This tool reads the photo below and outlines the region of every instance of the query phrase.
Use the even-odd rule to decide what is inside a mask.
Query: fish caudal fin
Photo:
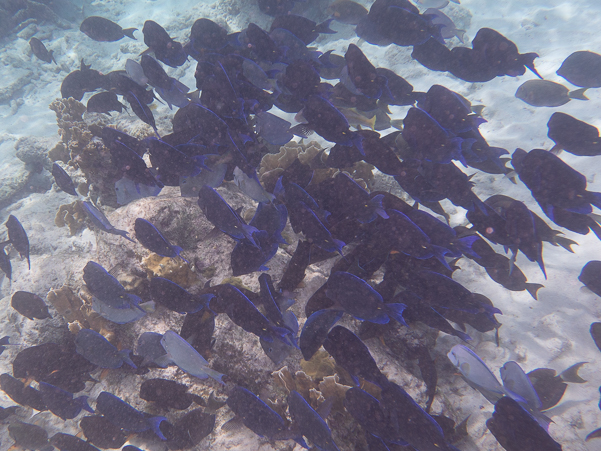
[[[405,309],[406,309],[406,305],[401,303],[393,303],[389,304],[385,304],[386,308],[386,313],[393,319],[403,325],[407,326],[402,314]]]
[[[127,29],[122,29],[123,34],[128,37],[132,39],[137,40],[133,35],[134,31],[137,31],[137,28],[125,28]]]
[[[129,349],[125,349],[120,351],[119,350],[119,355],[123,361],[124,362],[128,364],[131,368],[137,369],[137,367],[131,359],[130,356],[131,351]]]
[[[535,300],[538,300],[537,295],[537,293],[539,289],[544,287],[545,286],[541,284],[531,283],[525,283],[526,289]]]

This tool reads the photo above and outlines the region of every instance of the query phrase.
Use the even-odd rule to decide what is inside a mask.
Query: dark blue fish
[[[383,195],[379,194],[372,196],[349,176],[343,172],[339,172],[334,178],[331,186],[327,186],[332,190],[324,197],[327,202],[323,204],[325,208],[340,218],[354,218],[358,221],[363,224],[369,223],[375,220],[378,216],[384,219],[388,219],[388,215],[382,206]]]
[[[280,146],[284,145],[290,141],[294,136],[290,131],[291,123],[271,113],[264,111],[262,111],[256,114],[256,128],[257,134],[267,141],[269,144]]]
[[[136,353],[144,358],[143,364],[154,363],[163,368],[167,367],[171,360],[169,358],[161,343],[163,335],[155,332],[144,332],[139,337],[137,342]]]
[[[258,205],[254,215],[249,224],[249,226],[265,231],[279,243],[287,245],[288,244],[284,239],[281,234],[286,225],[288,217],[288,212],[285,205],[281,204],[261,202]]]
[[[387,80],[387,90],[384,90],[380,102],[387,105],[396,105],[400,106],[409,105],[414,105],[416,101],[420,100],[424,98],[424,92],[415,92],[412,85],[393,71],[385,68],[376,68],[377,75],[383,77]]]
[[[88,396],[81,396],[75,399],[71,393],[44,382],[39,382],[39,387],[44,402],[49,410],[63,420],[72,419],[78,416],[82,409],[94,414],[93,410],[87,403]]]
[[[381,404],[390,417],[394,435],[397,434],[417,450],[424,451],[453,451],[456,449],[448,444],[441,428],[436,421],[417,404],[408,393],[404,391],[401,387],[391,382],[387,382],[383,387],[382,393]]]
[[[54,58],[52,50],[48,51],[42,41],[37,38],[33,37],[29,40],[29,44],[33,54],[39,59],[45,62],[49,63],[54,62],[54,64],[57,64]]]
[[[174,68],[183,65],[187,60],[188,56],[183,48],[182,44],[172,39],[166,31],[157,23],[151,20],[146,20],[142,31],[144,35],[144,42],[154,53],[157,59],[167,65]]]
[[[299,341],[299,346],[305,360],[309,361],[322,345],[326,339],[330,330],[342,317],[344,312],[336,310],[323,309],[315,312],[308,317],[302,329]]]
[[[505,450],[510,451],[536,451],[541,450],[560,451],[563,447],[551,438],[551,437],[539,423],[516,401],[509,397],[504,396],[495,403],[495,410],[492,416],[486,423],[488,428]]]
[[[206,359],[210,357],[212,348],[214,341],[213,335],[215,327],[215,313],[208,308],[205,308],[195,313],[188,313],[185,317],[179,335],[189,342],[194,349]]]
[[[194,58],[198,55],[202,55],[203,52],[220,50],[228,44],[228,35],[227,30],[211,20],[206,18],[202,18],[195,21],[191,28],[190,35],[190,43],[184,47],[188,49],[188,53]],[[193,53],[189,51],[193,49]]]
[[[292,337],[290,337],[291,333],[288,329],[276,326],[267,319],[243,293],[233,286],[229,286],[229,295],[226,300],[227,303],[226,312],[228,316],[233,322],[247,331],[263,339],[269,343],[275,338],[286,344],[291,344]]]
[[[101,266],[97,262],[89,261],[84,268],[83,278],[88,288],[93,295],[102,301],[115,308],[128,308],[131,306],[136,306],[140,300],[137,296],[128,295],[123,287],[115,277],[110,274]]]
[[[286,425],[282,417],[255,395],[243,387],[235,386],[229,395],[227,400],[227,404],[238,417],[240,417],[245,426],[261,437],[266,437],[270,439],[276,439],[285,435]]]
[[[137,410],[123,400],[108,392],[101,392],[98,396],[96,402],[96,409],[114,424],[127,431],[134,432],[141,432],[152,429],[161,440],[166,440],[159,427],[162,422],[167,420],[163,417],[147,417],[144,413]]]
[[[121,429],[121,428],[113,424],[104,416],[93,415],[93,416],[84,416],[79,423],[79,425],[88,441],[92,444],[101,448],[118,449],[126,442],[127,438]]]
[[[515,261],[518,251],[522,251],[530,261],[536,261],[538,264],[546,279],[546,272],[542,256],[542,241],[538,236],[534,216],[526,206],[522,202],[514,201],[505,209],[506,228],[508,237],[512,243],[510,247],[513,253],[513,261]]]
[[[258,229],[245,224],[243,220],[215,190],[208,186],[203,186],[199,192],[198,204],[207,218],[214,226],[234,239],[234,240],[239,241],[245,238],[255,246],[257,245],[252,236]]]
[[[473,299],[472,293],[460,284],[456,282],[452,279],[441,274],[432,271],[423,270],[412,273],[405,283],[407,288],[416,294],[426,303],[432,306],[436,309],[440,307],[451,310],[456,310],[473,314],[482,313],[494,320],[494,314],[503,314],[499,309],[491,305],[485,305]]]
[[[117,24],[105,18],[97,16],[89,16],[80,24],[80,31],[81,31],[93,40],[103,42],[112,42],[120,40],[125,36],[135,40],[133,32],[137,30],[136,28],[131,28],[123,29]]]
[[[443,128],[455,134],[464,133],[477,128],[482,123],[486,120],[472,113],[470,102],[465,98],[443,86],[439,85],[433,85],[427,92],[425,97],[418,102],[418,107],[425,111]]]
[[[350,131],[348,122],[345,116],[335,107],[328,101],[317,95],[311,95],[307,100],[301,114],[307,122],[307,126],[313,130],[325,140],[346,146],[350,146],[355,145],[363,155],[360,135]]]
[[[287,310],[282,313],[284,327],[291,331],[291,344],[286,344],[279,340],[275,340],[270,343],[260,339],[260,343],[262,348],[266,354],[275,365],[280,365],[284,359],[290,356],[293,351],[298,348],[294,339],[298,335],[299,329],[298,320],[292,311]]]
[[[48,410],[43,400],[40,392],[31,387],[23,385],[25,384],[17,379],[6,373],[0,374],[0,389],[6,393],[12,400],[18,404],[31,407],[36,410],[41,411]]]
[[[557,152],[563,149],[568,152],[580,156],[594,156],[601,155],[601,140],[598,129],[592,125],[588,124],[562,112],[555,112],[550,118],[547,124],[548,128],[548,137],[556,143],[552,151]]]
[[[301,435],[308,438],[312,444],[320,450],[327,451],[338,451],[338,448],[332,438],[330,429],[321,417],[307,402],[297,391],[291,391],[288,397],[288,403],[290,414],[292,419],[293,425],[297,427]]]
[[[355,419],[368,433],[380,438],[386,442],[407,446],[408,444],[402,438],[390,423],[392,419],[389,417],[379,401],[371,395],[357,387],[352,387],[345,393],[344,405],[346,409]]]
[[[413,157],[419,160],[423,160],[446,164],[451,162],[452,159],[463,160],[461,153],[461,145],[462,139],[454,136],[442,126],[429,114],[425,111],[419,108],[410,108],[406,116],[403,120],[403,129],[402,136],[409,145],[413,153]]]
[[[81,204],[88,217],[95,226],[104,232],[124,237],[126,239],[132,242],[136,242],[134,240],[128,237],[128,232],[115,228],[109,221],[99,208],[98,208],[88,201],[83,201]]]
[[[94,95],[87,101],[86,108],[87,112],[100,113],[108,114],[110,116],[110,111],[115,111],[121,113],[124,108],[127,110],[124,105],[118,101],[118,98],[116,93],[112,91],[105,91]]]
[[[601,193],[590,192],[586,190],[587,184],[586,177],[572,168],[551,152],[541,149],[534,149],[528,152],[518,148],[513,154],[512,163],[520,179],[530,190],[533,196],[550,219],[554,220],[554,209],[558,208],[571,212],[581,214],[587,214],[592,212],[591,203],[601,209]],[[559,179],[562,183],[556,183]]]
[[[328,27],[333,19],[329,19],[324,22],[319,24],[307,18],[293,14],[286,14],[284,15],[277,15],[271,24],[270,31],[279,28],[288,30],[300,39],[307,45],[314,41],[318,37],[320,33],[329,34],[337,33]]]
[[[48,311],[48,307],[45,303],[42,298],[32,293],[21,291],[16,291],[11,298],[11,306],[21,314],[31,320],[36,319],[52,318]]]
[[[407,217],[421,229],[428,237],[433,245],[442,247],[451,251],[449,255],[456,258],[464,254],[468,254],[475,257],[478,257],[471,248],[473,242],[479,239],[475,236],[469,236],[458,238],[455,230],[432,215],[422,210],[414,210],[407,213]]]
[[[188,386],[179,383],[175,381],[157,378],[145,380],[140,387],[140,398],[146,401],[155,403],[162,408],[181,410],[185,410],[194,402],[199,405],[204,405],[205,403],[202,397],[188,393]]]
[[[136,218],[134,228],[138,240],[143,246],[152,252],[164,257],[169,257],[173,258],[178,257],[188,263],[180,254],[182,250],[180,247],[172,245],[152,223],[142,218]]]
[[[454,56],[450,49],[438,40],[430,37],[427,41],[421,44],[414,46],[411,54],[412,58],[417,61],[425,67],[433,71],[449,71],[453,62]]]
[[[335,326],[329,333],[323,344],[324,349],[335,359],[336,363],[342,367],[349,373],[356,385],[359,383],[359,377],[381,386],[386,381],[386,377],[381,373],[376,363],[365,344],[353,333],[347,329],[341,326]]]
[[[30,247],[27,233],[17,218],[10,214],[5,224],[8,230],[8,238],[14,249],[23,257],[27,259],[28,263],[28,267],[30,270]]]
[[[380,294],[364,281],[355,275],[345,272],[336,272],[331,274],[328,280],[327,285],[326,295],[338,305],[347,313],[358,319],[380,324],[387,324],[391,318],[406,326],[402,313],[406,306],[403,304],[385,304]]]
[[[152,112],[146,103],[142,102],[136,94],[129,90],[124,96],[130,105],[133,111],[136,115],[141,120],[152,127],[156,135],[160,138],[156,125],[154,117]]]
[[[61,83],[61,94],[62,98],[67,98],[72,97],[78,101],[82,100],[86,92],[93,92],[99,88],[108,89],[108,79],[106,75],[100,73],[99,71],[91,69],[89,65],[85,65],[84,61],[82,58],[79,71],[78,69],[68,74]]]
[[[289,208],[290,218],[297,214],[299,219],[300,229],[307,239],[320,248],[327,252],[337,252],[342,256],[342,248],[346,245],[342,241],[334,238],[329,230],[317,216],[313,210],[303,202],[299,203]]]
[[[601,297],[601,261],[592,260],[587,263],[582,269],[580,274],[577,279],[586,286],[589,290]]]
[[[347,65],[347,69],[348,81],[352,86],[356,92],[369,98],[379,99],[385,91],[390,98],[387,78],[379,74],[374,66],[369,61],[360,49],[354,44],[350,44],[346,53],[345,58]],[[347,88],[352,90],[350,86],[346,84]]]
[[[310,261],[311,249],[311,244],[309,241],[299,240],[296,249],[289,262],[279,283],[278,288],[281,290],[285,290],[292,291],[304,280],[306,268],[308,267]]]
[[[76,352],[92,363],[102,368],[120,368],[124,362],[133,368],[137,368],[130,357],[130,350],[126,349],[120,351],[100,334],[90,329],[81,329],[75,338]]]
[[[237,243],[231,254],[231,262],[232,272],[234,276],[238,276],[251,273],[257,271],[266,271],[270,269],[265,266],[276,254],[279,246],[277,240],[265,231],[261,230],[253,234],[256,245],[245,239]]]
[[[272,39],[268,33],[253,23],[250,23],[245,31],[242,32],[242,37],[244,42],[260,61],[268,61],[273,63],[279,60],[282,55],[282,51]]]
[[[215,414],[205,413],[201,408],[190,411],[176,421],[169,433],[167,439],[167,447],[170,449],[191,449],[195,447],[207,436],[213,431],[215,424]]]
[[[471,340],[470,336],[464,332],[457,330],[440,314],[432,307],[423,303],[421,299],[416,295],[408,291],[404,291],[399,293],[394,297],[394,301],[405,304],[406,308],[403,312],[403,316],[407,321],[412,322],[419,321],[431,327],[448,334],[456,336],[465,341]]]
[[[272,39],[283,53],[282,61],[289,63],[298,60],[317,61],[320,54],[319,52],[307,47],[303,41],[291,32],[282,28],[277,28],[269,33],[270,38]]]
[[[50,439],[50,443],[52,446],[57,448],[61,451],[100,451],[96,447],[83,440],[78,437],[69,434],[61,433],[57,433]]]
[[[587,88],[592,88],[601,87],[601,79],[598,74],[601,68],[601,55],[588,51],[578,51],[569,55],[563,62],[561,66],[556,73],[560,76],[576,86]]]
[[[281,309],[280,305],[276,301],[278,294],[275,290],[270,274],[265,273],[260,275],[258,279],[260,286],[259,302],[263,307],[267,318],[276,325],[280,327],[287,328],[287,326],[283,316],[285,309]]]
[[[375,235],[387,242],[390,249],[421,260],[425,260],[434,257],[448,269],[451,269],[443,256],[451,253],[448,249],[433,244],[428,236],[414,223],[404,214],[396,210],[388,210],[389,219],[380,223],[377,229],[379,233]]]
[[[200,296],[195,296],[191,294],[183,288],[170,280],[159,277],[153,277],[150,283],[150,294],[152,299],[170,310],[183,314],[188,313],[195,313],[208,306],[209,302],[215,295],[207,294]]]
[[[75,186],[71,178],[63,168],[55,162],[52,167],[52,174],[59,188],[69,194],[74,196],[78,196],[78,195],[75,189]]]

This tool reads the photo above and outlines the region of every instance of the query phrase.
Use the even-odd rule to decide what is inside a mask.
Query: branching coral
[[[147,272],[149,278],[156,277],[161,277],[166,278],[179,285],[185,288],[189,287],[199,282],[198,276],[192,271],[187,263],[178,258],[163,257],[156,254],[151,254],[142,260],[142,265]]]
[[[76,235],[79,231],[85,227],[85,221],[87,217],[84,209],[79,201],[76,201],[70,204],[61,205],[55,217],[55,224],[59,227],[63,227],[67,226],[72,236]]]
[[[338,171],[338,169],[324,167],[325,166],[321,160],[324,154],[324,150],[317,142],[312,141],[307,144],[303,144],[292,141],[281,147],[279,153],[267,154],[262,158],[259,168],[258,175],[259,179],[263,185],[268,190],[275,185],[276,181],[284,171],[298,159],[302,164],[315,167],[313,178],[311,182],[312,185],[317,184],[335,175]],[[341,169],[345,172],[365,188],[369,187],[373,178],[373,166],[362,161],[356,163],[351,167]]]
[[[89,302],[86,302],[79,296],[67,285],[64,285],[57,290],[51,289],[47,296],[48,301],[58,312],[67,321],[70,332],[75,334],[80,330],[84,328],[90,328],[100,333],[110,340],[114,339],[114,335],[110,328],[110,323],[91,309],[91,296],[84,289],[83,293]]]
[[[114,184],[121,176],[120,172],[111,163],[110,153],[99,139],[94,139],[94,134],[91,130],[95,124],[88,125],[83,119],[83,114],[86,110],[86,106],[72,98],[58,99],[50,104],[50,109],[56,113],[59,130],[60,142],[47,153],[52,162],[60,160],[70,165],[82,169],[88,184],[93,184],[97,193],[101,196],[104,204],[116,206],[116,194],[114,188]]]

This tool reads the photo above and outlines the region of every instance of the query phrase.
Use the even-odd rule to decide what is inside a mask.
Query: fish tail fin
[[[520,54],[519,57],[521,63],[536,75],[539,79],[543,79],[543,77],[539,74],[534,65],[534,60],[539,57],[539,55],[535,53],[528,53],[524,54]]]
[[[396,321],[405,326],[407,325],[402,314],[405,309],[406,309],[406,305],[401,303],[392,303],[390,304],[386,304],[386,313]]]
[[[544,287],[545,286],[541,284],[531,283],[525,283],[526,289],[535,300],[538,300],[537,295],[537,293],[539,289]]]
[[[578,375],[579,370],[583,365],[589,362],[580,362],[571,366],[565,370],[559,375],[563,381],[573,383],[585,383],[588,382]]]
[[[455,36],[462,42],[460,43],[465,43],[465,40],[466,30],[460,29],[456,29],[456,31]]]
[[[595,234],[600,241],[601,239],[601,228],[598,223],[593,220],[589,225],[589,227]]]
[[[221,384],[225,384],[222,379],[224,375],[224,374],[218,372],[210,368],[204,367],[203,370],[207,375]]]
[[[334,239],[333,240],[333,241],[336,247],[337,252],[343,257],[342,249],[345,245],[346,247],[346,243],[340,240]]]
[[[587,442],[592,439],[601,437],[601,428],[599,428],[590,433],[586,436],[585,441]]]
[[[464,341],[467,342],[472,340],[472,338],[466,333],[455,329],[455,332],[452,334]]]
[[[253,236],[254,233],[259,231],[258,229],[252,226],[244,224],[242,224],[243,233],[246,239],[250,241],[252,245],[258,248],[260,248],[260,247],[254,239]]]
[[[314,31],[324,34],[333,34],[338,33],[334,30],[333,30],[329,27],[331,23],[334,19],[330,18],[316,26]]]
[[[550,152],[555,155],[560,155],[563,150],[563,149],[560,145],[556,144],[550,149]]]
[[[601,209],[601,193],[595,192],[588,192],[589,199],[591,204],[600,209]]]
[[[585,92],[586,92],[588,88],[583,88],[568,92],[568,97],[571,99],[581,100],[585,101],[590,99],[585,96]]]
[[[119,355],[123,361],[124,362],[131,366],[132,368],[137,369],[137,367],[131,359],[130,356],[131,351],[129,349],[125,349],[120,351],[119,350]]]
[[[547,280],[547,276],[545,267],[542,255],[536,260],[545,278],[545,280]]]
[[[160,416],[162,417],[156,416],[158,417],[152,417],[147,420],[151,427],[153,431],[161,440],[166,441],[167,439],[163,434],[160,428],[160,424],[164,421],[168,420],[164,417]]]
[[[450,253],[451,252],[447,249],[443,247],[435,245],[431,245],[434,255],[434,257],[442,263],[448,270],[452,271],[452,269],[444,257],[446,255]]]
[[[574,252],[571,248],[572,245],[578,245],[578,243],[570,239],[563,237],[556,236],[554,239],[556,244],[560,245],[562,247],[568,251],[572,253],[574,253]]]
[[[55,65],[57,65],[57,64],[54,57],[53,52],[53,50],[51,50],[50,49],[49,54],[51,58],[51,61],[54,62]]]
[[[117,229],[113,229],[114,234],[121,236],[130,241],[134,243],[136,242],[136,241],[128,236],[128,232],[124,230]]]
[[[382,204],[383,199],[384,195],[380,194],[375,196],[369,201],[370,206],[374,209],[374,213],[378,215],[384,219],[388,219],[389,217],[384,208]]]
[[[137,40],[133,35],[134,31],[137,31],[137,28],[128,28],[122,30],[124,35],[125,35],[132,39]]]
[[[82,409],[87,411],[88,412],[93,414],[94,412],[94,410],[89,406],[88,401],[88,396],[83,395],[75,399],[81,404]]]
[[[457,246],[462,254],[468,255],[472,257],[477,259],[481,258],[477,253],[472,250],[472,244],[480,238],[474,235],[472,236],[468,236],[461,238],[457,240]]]

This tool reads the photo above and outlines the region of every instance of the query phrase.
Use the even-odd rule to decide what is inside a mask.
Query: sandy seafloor
[[[598,388],[601,383],[601,355],[589,335],[590,324],[601,319],[601,298],[582,289],[577,277],[585,263],[600,256],[601,242],[591,233],[585,237],[566,231],[566,236],[578,242],[574,255],[546,243],[543,254],[549,278],[545,281],[537,265],[519,255],[518,264],[532,283],[544,283],[536,301],[526,292],[511,292],[489,279],[484,270],[465,258],[453,277],[472,291],[485,294],[503,311],[500,348],[495,345],[493,331],[483,335],[469,328],[473,348],[495,373],[507,360],[517,360],[527,372],[543,366],[561,371],[577,362],[588,361],[579,374],[589,382],[581,385],[571,384],[559,407],[553,410],[549,433],[568,450],[601,450],[601,439],[584,443],[584,436],[601,425]],[[69,71],[77,69],[81,58],[103,73],[123,68],[127,58],[134,58],[146,48],[139,30],[137,42],[126,38],[116,43],[96,43],[79,32],[78,25],[66,30],[44,24],[33,25],[0,41],[0,89],[17,87],[12,104],[0,104],[0,175],[4,177],[23,163],[15,158],[14,144],[18,138],[29,136],[58,139],[55,114],[47,106],[60,95],[60,83]],[[43,343],[64,327],[59,318],[33,323],[10,309],[9,296],[16,290],[32,291],[42,296],[67,282],[80,287],[83,265],[93,259],[109,267],[129,247],[145,255],[142,247],[114,237],[97,236],[88,229],[72,238],[64,228],[54,227],[54,217],[59,205],[73,201],[55,187],[49,192],[28,195],[0,211],[0,223],[4,223],[9,214],[17,215],[30,236],[32,270],[13,252],[13,282],[1,275],[0,334],[9,336],[23,347]],[[554,73],[567,56],[577,50],[601,51],[601,2],[586,0],[462,0],[461,6],[452,3],[443,10],[473,39],[479,27],[492,27],[516,43],[522,53],[537,52],[536,68],[544,78],[570,85]],[[588,91],[589,102],[573,101],[559,108],[532,108],[513,96],[519,85],[535,76],[529,72],[519,78],[501,77],[486,83],[466,83],[448,74],[431,72],[410,58],[411,48],[394,46],[378,47],[362,42],[361,48],[374,65],[393,69],[421,91],[439,83],[465,96],[474,104],[485,104],[483,115],[488,121],[479,128],[491,145],[509,149],[551,148],[553,144],[547,137],[547,121],[552,113],[559,110],[596,126],[601,126],[601,92],[594,89]],[[238,32],[251,21],[266,28],[272,19],[262,14],[254,2],[237,0],[200,3],[193,1],[117,1],[95,1],[87,8],[86,13],[106,16],[125,27],[136,26],[140,31],[147,18],[159,22],[179,41],[186,42],[191,24],[197,19],[205,16]],[[484,425],[494,407],[445,367],[446,352],[460,340],[441,333],[434,353],[439,367],[439,386],[432,412],[447,414],[459,422],[469,414],[469,440],[457,444],[461,450],[494,450],[501,449]],[[273,446],[248,431],[220,433],[220,424],[231,416],[222,409],[214,433],[196,449],[270,450]],[[523,183],[513,185],[507,178],[475,172],[476,192],[482,199],[499,192],[525,202],[535,213],[545,217]],[[87,390],[92,399],[105,388],[131,401],[141,379],[131,376],[106,378]],[[579,157],[563,152],[560,158],[587,176],[590,191],[601,191],[601,181],[597,175],[601,157]],[[358,41],[350,26],[333,23],[339,34],[318,38],[319,49],[344,52],[349,43]],[[55,53],[58,66],[43,63],[32,56],[27,42],[32,35],[41,38]],[[52,434],[59,431],[76,432],[79,419],[64,422],[46,412],[34,419]],[[367,341],[382,369],[393,379],[403,379],[399,363],[391,361],[382,346]],[[322,268],[309,269],[305,287],[297,292],[300,306],[325,279]],[[136,335],[145,330],[165,331],[169,326],[156,316],[129,329]],[[194,60],[168,72],[193,88]],[[112,223],[133,233],[133,222],[125,223],[119,210],[135,214],[137,207],[129,205],[110,214]],[[160,105],[154,112],[160,132],[168,133],[172,112]],[[18,346],[5,351],[0,358],[0,372],[11,372],[11,360],[22,347]],[[464,224],[465,212],[444,201],[443,205],[452,218],[452,225]],[[144,378],[177,375],[185,382],[204,383],[171,368],[165,372],[152,372]],[[270,267],[277,281],[288,257],[281,249]],[[106,123],[141,125],[136,117],[123,113]],[[4,427],[0,427],[0,450],[7,450],[12,442]],[[248,285],[257,288],[256,273],[242,278]],[[261,361],[267,371],[278,369],[264,355]],[[7,406],[14,403],[0,392],[0,405]],[[166,201],[178,191],[166,190],[160,196]],[[262,354],[257,339],[250,357]],[[292,442],[276,444],[277,449],[292,449]],[[398,108],[396,118],[403,118],[406,108]],[[220,241],[233,248],[231,240]],[[423,383],[412,383],[423,391]]]

